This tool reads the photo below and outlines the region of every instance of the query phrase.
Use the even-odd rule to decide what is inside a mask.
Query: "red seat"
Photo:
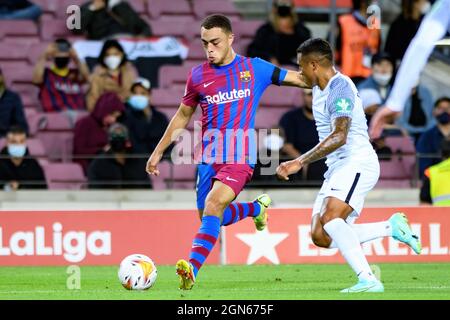
[[[38,36],[38,28],[36,24],[32,21],[28,20],[0,20],[0,40],[7,36],[12,37],[34,37]]]
[[[253,39],[254,38],[259,27],[260,27],[266,22],[259,20],[239,20],[234,22],[232,26],[233,30],[234,35],[235,33],[236,40],[240,41],[238,40],[245,38],[249,38]]]
[[[280,87],[272,85],[267,88],[261,99],[260,105],[271,107],[290,107],[302,105],[303,101],[300,88],[291,87]]]
[[[13,61],[9,61],[7,62],[3,62],[1,66],[7,84],[20,83],[24,83],[31,84],[32,79],[33,69],[27,62]]]
[[[278,127],[278,123],[283,114],[292,109],[292,108],[288,107],[272,108],[263,107],[259,107],[256,113],[255,127],[258,128],[268,129]]]
[[[188,62],[177,66],[173,65],[164,65],[159,68],[159,86],[162,88],[168,88],[175,84],[185,85],[188,77],[188,75],[192,68],[199,64],[196,62]]]
[[[149,21],[146,19],[151,25],[154,36],[172,36],[180,38],[183,38],[188,41],[192,41],[198,32],[192,27],[199,23],[191,16],[180,18],[182,17],[168,16],[166,17],[162,17],[155,21]],[[200,29],[200,27],[197,28]]]
[[[396,180],[384,179],[380,179],[376,185],[375,188],[379,188],[396,189],[400,188],[404,189],[407,188],[411,188],[411,184],[410,180],[406,179]]]
[[[172,15],[181,16],[185,15],[188,16],[192,14],[192,11],[188,1],[184,0],[171,1],[163,0],[152,0],[147,2],[147,10],[149,14],[153,19],[157,19],[162,15]]]
[[[193,9],[195,14],[198,19],[203,19],[207,16],[211,14],[219,13],[231,17],[240,18],[240,14],[234,5],[232,0],[193,0]]]
[[[43,166],[43,167],[49,189],[80,189],[84,187],[86,183],[86,179],[83,173],[82,167],[76,163],[49,163]]]
[[[410,153],[415,153],[415,147],[412,138],[407,136],[399,137],[393,136],[389,136],[385,138],[385,144],[391,148],[393,152]]]

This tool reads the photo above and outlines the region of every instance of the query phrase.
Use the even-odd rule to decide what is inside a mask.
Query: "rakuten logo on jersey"
[[[0,256],[8,256],[12,255],[21,256],[57,256],[62,255],[67,262],[81,262],[86,256],[87,252],[95,256],[111,254],[111,232],[105,231],[95,231],[88,233],[81,231],[68,231],[63,234],[63,227],[61,223],[55,222],[52,227],[54,233],[46,236],[46,228],[42,226],[36,226],[34,231],[19,231],[12,233],[9,239],[3,239],[3,230],[0,226]],[[53,240],[46,243],[45,238]]]
[[[221,104],[235,101],[240,100],[240,99],[249,97],[251,95],[251,91],[250,89],[240,90],[233,89],[232,91],[226,92],[219,91],[219,93],[212,96],[209,95],[205,97],[208,104]]]

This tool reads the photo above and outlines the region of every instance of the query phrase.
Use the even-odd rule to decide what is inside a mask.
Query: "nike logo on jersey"
[[[203,85],[205,89],[206,88],[215,82],[216,81],[212,81],[208,83],[204,83]]]
[[[227,181],[231,181],[238,182],[238,180],[231,178],[228,176],[226,178]]]
[[[339,189],[331,188],[331,191],[341,191]]]

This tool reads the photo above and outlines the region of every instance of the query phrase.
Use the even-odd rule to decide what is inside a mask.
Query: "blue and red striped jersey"
[[[215,66],[207,62],[192,68],[187,81],[185,93],[182,100],[183,105],[195,107],[199,104],[202,110],[202,163],[247,163],[256,164],[257,146],[256,132],[254,128],[256,111],[261,97],[267,87],[272,84],[281,85],[288,71],[280,69],[274,65],[259,58],[252,58],[236,55],[235,59],[229,65]]]

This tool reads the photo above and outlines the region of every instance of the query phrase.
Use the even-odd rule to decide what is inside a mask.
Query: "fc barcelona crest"
[[[241,81],[245,82],[249,82],[251,80],[251,76],[250,71],[241,71],[240,73],[240,77]]]

